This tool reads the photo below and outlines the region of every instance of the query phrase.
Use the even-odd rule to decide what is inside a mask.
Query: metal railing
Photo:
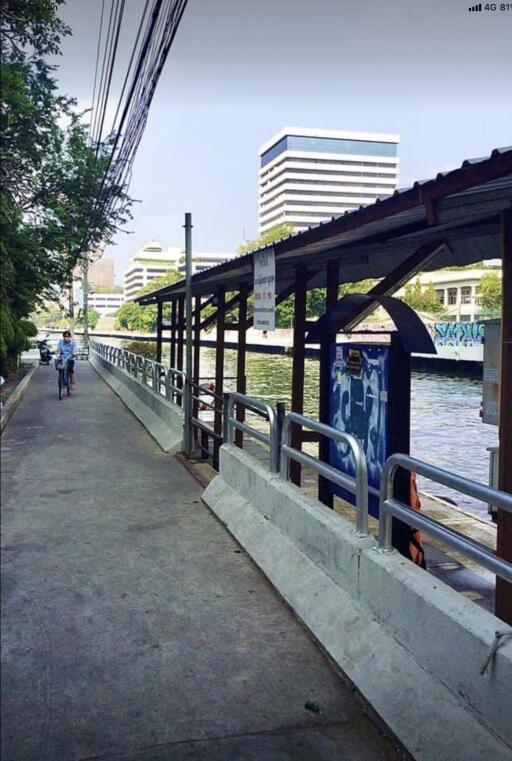
[[[356,527],[359,534],[364,535],[368,534],[368,483],[366,459],[360,443],[352,436],[336,430],[322,423],[294,412],[290,412],[285,416],[282,433],[280,475],[283,480],[289,481],[289,472],[290,458],[312,469],[324,478],[349,491],[355,495],[356,509]],[[294,423],[310,429],[328,438],[348,445],[353,455],[355,467],[355,478],[338,470],[291,446],[292,427]]]
[[[90,344],[93,350],[101,357],[119,368],[159,395],[179,406],[183,406],[185,393],[185,372],[166,367],[162,364],[122,348],[91,341]]]
[[[271,405],[249,396],[235,392],[229,395],[224,420],[224,440],[231,444],[233,440],[235,429],[247,434],[268,445],[270,449],[269,462],[271,473],[278,473],[280,456],[279,447],[279,430],[276,410]],[[235,405],[239,405],[267,419],[270,427],[270,434],[266,435],[248,424],[237,419],[233,414]]]
[[[186,426],[190,431],[190,448],[185,450],[188,454],[192,454],[192,446],[200,451],[202,459],[211,459],[214,468],[218,469],[218,452],[223,442],[222,429],[222,423],[215,425],[215,418],[219,418],[223,415],[224,400],[222,396],[216,393],[214,389],[206,385],[194,382],[187,378],[187,388],[189,392],[188,400],[189,404],[186,411]],[[201,413],[209,414],[214,416],[214,425],[210,424],[204,414],[201,418]]]
[[[439,539],[474,560],[493,573],[512,583],[512,564],[498,557],[486,546],[416,511],[393,497],[394,478],[398,468],[402,468],[479,500],[490,503],[507,512],[512,513],[512,495],[508,494],[425,463],[405,454],[394,454],[389,457],[384,466],[381,479],[379,514],[379,535],[378,546],[381,551],[391,551],[392,516],[413,527]]]

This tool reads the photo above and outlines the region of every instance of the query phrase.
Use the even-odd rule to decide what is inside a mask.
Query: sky
[[[512,144],[512,10],[468,13],[469,0],[314,0],[189,0],[154,98],[144,136],[135,159],[130,195],[137,199],[126,233],[119,233],[103,255],[114,259],[117,284],[137,250],[154,238],[165,247],[184,245],[184,212],[193,213],[193,248],[198,251],[235,251],[244,240],[257,238],[258,148],[284,126],[396,133],[400,135],[401,188],[461,164],[464,159],[489,155],[494,147]],[[59,12],[74,34],[63,41],[57,76],[62,91],[77,97],[81,109],[91,105],[102,0],[68,0]],[[143,0],[127,0],[119,60],[108,116],[112,117],[143,6]]]

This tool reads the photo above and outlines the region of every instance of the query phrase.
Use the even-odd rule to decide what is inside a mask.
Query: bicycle
[[[68,396],[71,394],[70,380],[69,377],[68,364],[69,360],[64,358],[61,356],[55,359],[55,367],[58,372],[58,390],[59,400],[62,400],[62,393],[65,388]]]

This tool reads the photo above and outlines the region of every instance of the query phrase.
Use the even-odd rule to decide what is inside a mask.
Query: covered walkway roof
[[[337,260],[339,265],[339,283],[386,277],[422,247],[443,244],[435,257],[425,261],[424,271],[453,265],[461,266],[488,259],[501,257],[500,213],[512,207],[512,147],[495,149],[488,158],[465,160],[460,168],[440,174],[430,180],[417,182],[410,188],[397,191],[390,197],[284,238],[261,250],[274,249],[276,260],[276,293],[283,292],[294,284],[296,265],[304,264],[316,271],[308,281],[308,288],[323,287],[327,284],[327,261]],[[192,292],[196,296],[213,294],[219,286],[236,291],[243,282],[252,287],[254,251],[236,259],[197,274],[192,279]],[[142,305],[172,301],[185,297],[185,280],[140,297],[137,301]]]

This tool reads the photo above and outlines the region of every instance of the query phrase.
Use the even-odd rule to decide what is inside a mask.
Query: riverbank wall
[[[429,373],[442,373],[481,380],[483,375],[483,365],[481,348],[475,347],[439,347],[438,355],[412,355],[411,360],[413,371]],[[293,349],[288,340],[283,340],[289,331],[275,331],[276,336],[259,342],[247,340],[247,351],[251,353],[272,355],[293,356]],[[156,343],[156,334],[152,334],[90,331],[91,338],[106,338],[118,340],[147,342]],[[230,350],[237,350],[238,344],[236,333],[232,331],[226,331],[225,349]],[[206,337],[201,339],[201,348],[215,348],[216,344],[215,333],[208,333]],[[306,346],[304,355],[309,359],[319,359],[319,346]],[[171,338],[164,335],[162,339],[163,344],[170,344]],[[81,335],[81,331],[75,331],[75,335]],[[61,333],[53,330],[47,332]]]

